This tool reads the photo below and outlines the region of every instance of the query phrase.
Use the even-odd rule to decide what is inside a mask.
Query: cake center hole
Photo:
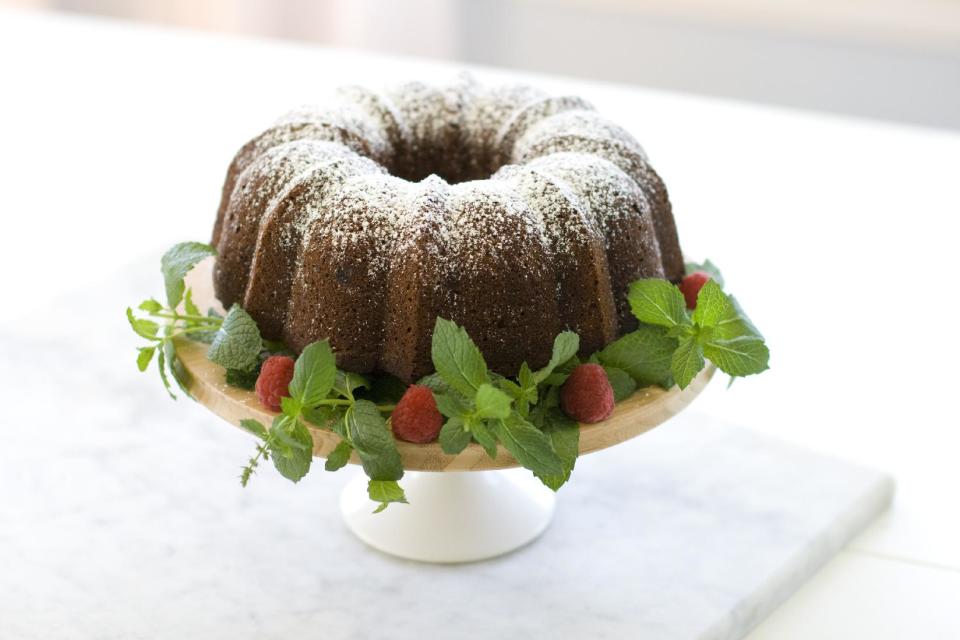
[[[413,182],[419,182],[434,174],[451,184],[489,178],[500,167],[493,167],[489,154],[485,154],[463,141],[451,141],[445,144],[425,144],[414,149],[404,157],[400,157],[390,171],[392,175]]]

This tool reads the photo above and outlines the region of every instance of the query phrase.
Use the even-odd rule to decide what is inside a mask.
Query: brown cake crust
[[[629,282],[642,277],[682,278],[683,259],[666,189],[640,146],[626,131],[600,116],[582,98],[549,96],[527,86],[482,87],[467,77],[443,88],[412,82],[381,93],[358,87],[340,89],[335,106],[296,110],[242,148],[229,167],[213,236],[219,254],[214,280],[217,297],[227,306],[238,302],[254,317],[266,338],[281,339],[297,351],[316,340],[329,339],[341,367],[356,372],[382,371],[410,382],[433,370],[430,354],[432,331],[438,315],[464,325],[494,371],[513,376],[524,361],[537,368],[547,362],[555,335],[566,328],[579,333],[582,354],[593,352],[636,325],[624,297]]]

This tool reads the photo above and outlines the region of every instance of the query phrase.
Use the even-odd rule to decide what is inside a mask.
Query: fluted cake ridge
[[[464,325],[494,371],[513,376],[524,360],[535,368],[548,361],[554,335],[567,328],[580,334],[582,353],[592,353],[636,325],[624,298],[628,283],[639,278],[661,277],[676,281],[683,276],[683,260],[665,187],[635,139],[578,97],[551,97],[526,85],[486,87],[465,76],[444,87],[411,82],[380,92],[354,86],[341,89],[332,105],[294,110],[239,150],[228,171],[212,240],[219,253],[213,283],[223,305],[240,304],[255,318],[265,338],[282,340],[297,351],[313,341],[329,338],[341,368],[358,372],[383,371],[409,382],[431,371],[431,334],[437,315]]]

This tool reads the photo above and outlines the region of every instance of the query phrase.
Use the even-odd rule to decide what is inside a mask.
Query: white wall
[[[926,42],[915,34],[879,32],[875,38],[832,32],[827,25],[798,28],[789,22],[737,20],[698,19],[693,12],[672,15],[605,4],[603,9],[576,2],[537,2],[522,0],[461,0],[461,56],[470,61],[576,75],[721,96],[960,129],[960,41],[950,47],[950,31]]]
[[[877,118],[960,129],[960,0],[165,0],[0,0],[10,2],[226,31],[314,41],[320,43],[550,72]]]

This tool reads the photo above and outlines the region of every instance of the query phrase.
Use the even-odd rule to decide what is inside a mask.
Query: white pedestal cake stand
[[[552,518],[556,497],[526,470],[521,469],[512,455],[501,446],[495,459],[490,459],[479,445],[472,443],[458,455],[446,455],[437,443],[417,444],[397,441],[406,474],[401,482],[410,504],[397,504],[376,515],[366,492],[366,478],[359,474],[344,488],[339,505],[348,528],[370,546],[399,557],[427,562],[448,563],[482,560],[504,554],[531,542],[545,530]],[[710,365],[685,389],[642,388],[616,406],[613,416],[601,423],[580,426],[580,455],[610,447],[652,429],[685,408],[708,383],[714,370]],[[186,385],[196,400],[235,426],[248,417],[269,426],[276,415],[260,406],[255,393],[226,385],[223,369],[206,358],[207,345],[179,338],[175,347],[185,369]],[[212,291],[212,260],[206,260],[186,277],[198,307],[222,310]],[[315,456],[325,458],[341,440],[334,432],[311,427]],[[355,453],[350,463],[360,464]]]

